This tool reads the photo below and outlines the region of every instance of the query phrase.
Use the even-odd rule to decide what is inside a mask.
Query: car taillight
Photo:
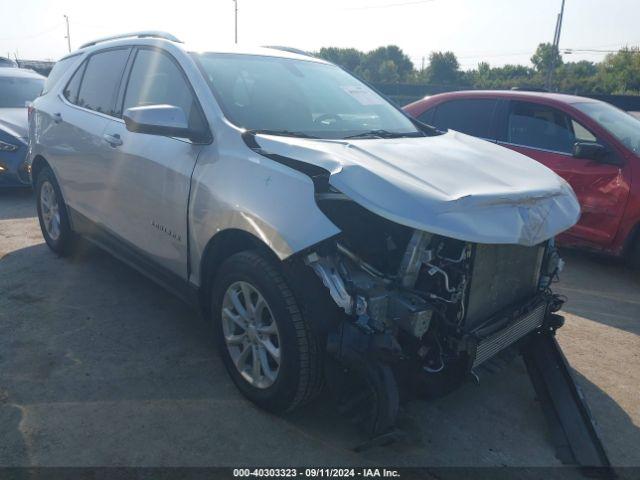
[[[32,115],[35,110],[35,109],[32,103],[27,104],[28,118],[30,120]]]

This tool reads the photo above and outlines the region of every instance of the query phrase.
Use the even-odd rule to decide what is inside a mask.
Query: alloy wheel
[[[276,380],[280,371],[281,357],[280,338],[275,318],[268,304],[260,292],[250,283],[243,281],[236,281],[228,287],[223,297],[221,317],[225,345],[237,370],[248,383],[255,387],[262,389],[270,387]]]
[[[40,194],[40,203],[43,222],[47,233],[51,239],[55,241],[60,237],[61,231],[61,225],[59,208],[59,204],[55,190],[53,186],[48,180],[42,183]]]

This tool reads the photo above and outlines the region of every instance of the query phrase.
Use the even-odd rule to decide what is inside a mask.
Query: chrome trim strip
[[[533,150],[551,153],[557,154],[570,157],[573,157],[573,155],[569,153],[552,150],[535,147],[503,141],[496,142],[500,145],[507,146],[512,146],[530,149]]]

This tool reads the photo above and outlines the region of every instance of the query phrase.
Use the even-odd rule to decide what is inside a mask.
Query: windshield
[[[43,87],[44,79],[36,78],[12,77],[3,77],[0,77],[0,108],[5,108],[26,107],[25,103],[32,101],[39,95]]]
[[[640,153],[640,121],[629,114],[608,104],[601,102],[585,102],[572,105],[590,117],[601,125],[627,147],[636,153]]]
[[[245,129],[290,135],[326,138],[416,136],[423,135],[407,117],[387,101],[364,84],[336,66],[315,62],[264,56],[233,54],[193,54],[227,118],[236,125]]]

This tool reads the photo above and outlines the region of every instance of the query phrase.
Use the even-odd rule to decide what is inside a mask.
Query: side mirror
[[[573,156],[577,158],[592,160],[599,163],[611,164],[616,165],[621,165],[620,161],[614,153],[602,144],[594,142],[575,142],[573,148]]]
[[[195,132],[190,129],[188,123],[185,113],[182,108],[170,105],[150,105],[129,108],[123,113],[123,117],[127,130],[138,133],[185,138],[192,138]]]

